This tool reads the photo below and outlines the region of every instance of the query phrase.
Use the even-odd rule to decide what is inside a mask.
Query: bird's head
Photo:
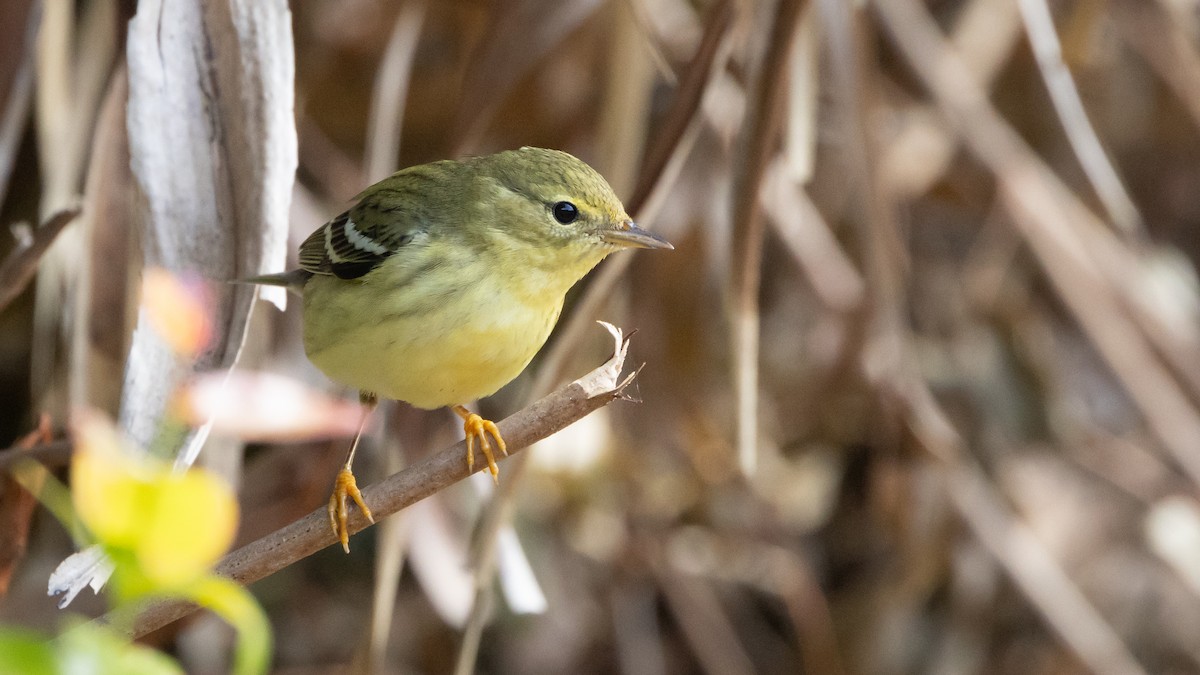
[[[505,237],[530,250],[545,263],[575,267],[576,263],[585,267],[580,276],[610,253],[625,248],[674,248],[668,241],[638,227],[629,216],[617,196],[604,178],[584,162],[563,151],[525,147],[476,159],[480,172],[494,181],[492,188],[500,193],[493,222]]]

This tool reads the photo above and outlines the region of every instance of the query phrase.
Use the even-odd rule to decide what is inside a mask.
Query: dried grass
[[[300,212],[333,215],[368,177],[400,165],[530,143],[567,149],[592,162],[623,191],[631,213],[677,245],[674,253],[615,257],[575,295],[555,337],[530,372],[484,407],[506,415],[601,361],[607,347],[588,327],[595,317],[638,329],[630,359],[646,363],[633,392],[641,405],[617,404],[504,463],[500,490],[449,488],[429,500],[420,528],[400,532],[379,576],[371,576],[372,533],[358,536],[351,557],[324,551],[255,586],[278,631],[276,666],[284,673],[323,672],[335,667],[420,672],[1200,672],[1200,16],[1191,3],[1127,0],[915,0],[693,3],[678,0],[293,3]],[[240,176],[224,194],[203,181],[171,183],[163,198],[215,196],[202,209],[255,241],[259,200],[241,182],[270,191],[278,201],[291,170],[279,158],[242,153],[261,141],[230,98],[215,114],[241,141],[224,143],[221,163],[180,147],[149,146],[133,126],[125,140],[102,110],[102,91],[119,92],[120,78],[77,59],[71,50],[96,39],[95,14],[48,15],[47,50],[35,75],[40,108],[20,151],[9,131],[28,116],[18,62],[1,69],[0,212],[9,221],[39,222],[63,200],[85,190],[82,168],[108,172],[129,143],[144,200],[167,168],[146,173],[146,151],[160,152],[160,165],[184,175]],[[344,442],[254,446],[248,451],[243,485],[247,537],[282,528],[320,505]],[[42,595],[49,567],[65,553],[65,541],[49,523],[34,527],[25,563],[0,606],[0,621],[49,626],[54,602]],[[31,306],[20,299],[5,310],[1,369],[12,402],[0,426],[14,437],[34,419],[26,393]],[[257,317],[248,360],[321,386],[323,379],[302,360],[294,315]],[[113,228],[130,181],[89,174],[81,223],[99,223],[87,246],[124,241]],[[444,445],[451,425],[443,418],[399,409],[388,416],[408,465]],[[238,68],[234,14],[217,24],[221,94],[263,89]],[[129,344],[126,323],[77,312],[55,335],[81,330],[99,352]],[[225,648],[196,638],[202,624],[181,621],[152,639],[187,643],[193,668]],[[408,573],[402,562],[424,564],[471,551],[473,587],[463,594],[463,574]],[[38,279],[65,291],[115,299],[126,282],[120,275],[65,285],[57,275]],[[59,352],[58,369],[111,380],[111,364]],[[215,252],[210,277],[249,263],[235,236]],[[70,129],[70,147],[61,155],[47,152],[52,128]],[[465,644],[443,608],[455,605],[470,627]],[[516,613],[544,594],[548,609],[539,616]],[[94,387],[78,389],[102,406],[115,397]],[[60,111],[77,80],[83,105]],[[149,101],[131,78],[129,107]]]

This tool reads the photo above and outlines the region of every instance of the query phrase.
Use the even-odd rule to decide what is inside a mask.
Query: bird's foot
[[[473,472],[474,464],[474,444],[478,441],[480,449],[487,461],[489,471],[494,481],[498,483],[498,468],[489,435],[494,439],[496,446],[503,455],[507,456],[506,444],[502,438],[495,423],[482,417],[460,405],[455,405],[452,410],[464,420],[464,430],[467,447],[467,460],[469,472]]]
[[[329,500],[328,511],[331,527],[341,544],[344,551],[349,554],[348,541],[349,537],[348,524],[348,499],[352,499],[368,520],[374,524],[373,515],[365,503],[357,486],[355,477],[347,465],[341,469],[335,480],[334,488]]]

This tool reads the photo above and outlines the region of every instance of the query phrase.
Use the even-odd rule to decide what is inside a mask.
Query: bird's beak
[[[601,236],[604,241],[621,247],[661,249],[673,250],[673,245],[658,236],[640,228],[632,220],[624,220],[614,229],[604,231]]]

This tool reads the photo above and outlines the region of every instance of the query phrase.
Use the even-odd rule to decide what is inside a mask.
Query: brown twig
[[[0,476],[0,598],[7,595],[14,571],[25,557],[32,515],[37,503],[36,495],[47,475],[43,472],[36,478],[26,475],[23,481],[15,475]],[[26,449],[49,442],[52,436],[49,415],[43,414],[36,428],[17,441],[16,447]]]
[[[939,461],[937,475],[952,504],[971,531],[1001,565],[1035,608],[1090,671],[1108,675],[1135,675],[1145,672],[1115,630],[1089,600],[1027,523],[1011,512],[980,468],[966,457],[961,437],[924,383],[915,384],[899,394],[905,405],[911,430],[917,442]]]
[[[1113,10],[1112,24],[1123,40],[1141,56],[1174,94],[1194,125],[1200,127],[1200,52],[1193,43],[1185,24],[1177,19],[1163,1],[1151,2],[1122,0],[1108,4]]]
[[[27,245],[17,246],[0,265],[0,312],[22,293],[35,274],[40,260],[58,236],[80,213],[80,209],[76,207],[57,212],[40,227],[33,231],[31,240]]]
[[[1150,430],[1196,484],[1200,484],[1200,460],[1193,450],[1200,445],[1200,413],[1154,350],[1149,338],[1122,308],[1120,300],[1131,288],[1129,269],[1137,257],[1115,257],[1099,219],[1059,179],[1000,116],[952,49],[946,43],[933,19],[924,8],[911,0],[877,1],[873,5],[899,52],[911,63],[969,149],[995,175],[1003,203],[1018,230],[1040,262],[1049,280],[1141,411]],[[1118,259],[1128,264],[1119,266],[1113,263]]]
[[[701,103],[716,73],[723,69],[728,53],[727,44],[732,15],[732,4],[726,0],[710,10],[704,33],[695,55],[688,66],[656,142],[649,150],[633,196],[629,203],[629,209],[639,221],[653,220],[653,212],[660,200],[653,199],[653,195],[662,193],[675,174],[671,167],[678,167],[689,150],[701,117]],[[549,349],[536,376],[532,390],[535,396],[550,389],[561,377],[568,355],[597,315],[631,261],[633,256],[623,255],[609,262],[598,272],[574,309],[567,323]],[[473,556],[478,566],[476,574],[477,579],[490,578],[496,538],[503,524],[509,521],[512,501],[524,472],[524,462],[520,459],[510,463],[507,480],[502,483],[494,498],[494,507],[486,511],[473,545]],[[481,583],[475,600],[464,643],[467,647],[478,638],[482,628],[490,585]],[[473,657],[465,648],[459,659],[460,664],[473,664]]]
[[[248,584],[266,577],[336,542],[336,537],[330,528],[326,509],[322,506],[302,518],[227,555],[216,567],[216,572],[243,584]],[[511,454],[541,440],[618,398],[632,379],[631,377],[590,397],[581,380],[565,386],[500,422],[498,426]],[[467,477],[470,473],[464,460],[465,444],[460,441],[425,460],[364,489],[363,497],[378,521]],[[162,627],[196,610],[195,605],[180,601],[162,601],[141,611],[130,632],[137,637]],[[349,528],[352,535],[372,525],[356,510],[350,518]],[[478,463],[475,470],[485,470],[486,463]]]
[[[723,0],[709,10],[703,33],[695,53],[685,70],[673,98],[673,102],[655,135],[655,141],[647,151],[636,187],[628,202],[630,212],[640,221],[653,216],[645,212],[654,195],[663,192],[662,186],[671,182],[669,167],[679,162],[675,159],[681,155],[680,148],[689,149],[692,143],[683,141],[691,128],[695,128],[703,117],[699,113],[705,93],[710,89],[714,74],[723,69],[728,55],[728,36],[733,17],[732,2]]]
[[[888,192],[898,198],[912,197],[925,194],[933,185],[944,178],[958,152],[959,138],[943,128],[941,119],[928,103],[923,102],[907,107],[900,130],[881,149],[879,159],[879,174]],[[1009,60],[1020,36],[1019,11],[1013,3],[990,0],[970,0],[956,15],[948,38],[984,90],[990,90]]]
[[[683,77],[656,141],[649,149],[629,204],[629,210],[640,223],[652,220],[667,186],[673,181],[694,140],[702,118],[701,103],[716,74],[723,70],[728,54],[728,36],[733,14],[731,3],[725,0],[710,10],[699,46]],[[478,644],[490,609],[497,537],[504,524],[510,521],[517,486],[522,482],[526,466],[524,458],[516,458],[507,473],[507,478],[493,496],[493,506],[485,512],[472,544],[477,588],[457,664],[457,672],[469,672],[474,666]],[[625,254],[609,262],[596,274],[544,358],[533,383],[532,392],[536,396],[550,389],[561,377],[567,358],[614,289],[633,258]]]
[[[760,200],[776,234],[804,272],[817,297],[826,308],[839,313],[850,313],[858,309],[863,302],[867,291],[865,281],[804,188],[794,183],[790,176],[783,158],[779,157],[769,167],[764,177]]]
[[[723,70],[729,51],[721,46],[727,44],[733,9],[729,2],[722,2],[711,10],[700,44],[682,79],[677,93],[653,144],[647,152],[645,163],[632,197],[628,203],[629,211],[639,223],[653,221],[657,205],[662,202],[653,196],[663,193],[673,177],[670,167],[680,164],[691,146],[689,129],[695,129],[702,118],[701,104],[706,92],[710,90],[715,74]],[[566,358],[598,315],[599,310],[632,260],[630,254],[612,258],[597,271],[543,359],[533,387],[534,396],[547,391],[561,378]]]
[[[416,51],[427,10],[425,2],[411,2],[403,5],[396,19],[375,77],[367,133],[367,146],[364,172],[370,182],[379,181],[399,169],[400,135]]]
[[[754,664],[738,636],[734,621],[722,606],[714,589],[704,581],[672,570],[662,569],[656,566],[654,572],[666,606],[680,626],[682,633],[705,672],[735,675],[754,673]]]
[[[748,102],[750,106],[743,127],[744,152],[741,165],[735,175],[733,207],[733,270],[731,282],[732,304],[732,342],[738,454],[742,471],[748,475],[754,472],[757,456],[757,410],[759,318],[758,308],[764,228],[759,193],[768,163],[772,157],[782,123],[786,93],[787,64],[805,0],[781,0],[777,7],[762,68]]]
[[[662,200],[657,198],[673,180],[691,147],[702,119],[701,103],[716,74],[722,72],[729,54],[728,37],[733,15],[731,2],[724,1],[710,10],[703,35],[694,57],[688,65],[656,141],[648,152],[628,209],[641,222],[651,221]],[[474,650],[480,638],[490,604],[491,584],[483,581],[492,577],[496,540],[503,524],[510,521],[514,496],[524,474],[525,458],[518,458],[511,464],[507,477],[495,494],[492,508],[486,511],[472,543],[478,586],[459,659],[459,671],[469,670],[474,664]],[[598,272],[573,310],[566,324],[548,350],[534,381],[532,390],[534,397],[547,391],[561,378],[567,357],[595,318],[632,260],[632,255],[623,255],[609,262]]]
[[[33,48],[35,43],[42,10],[42,5],[35,3],[31,5],[24,33],[24,45],[4,102],[4,108],[0,115],[0,204],[4,203],[23,134],[28,123],[34,83]],[[10,20],[16,17],[10,16]]]
[[[1062,50],[1048,5],[1045,0],[1019,0],[1017,4],[1020,9],[1028,38],[1052,101],[1069,142],[1089,181],[1112,221],[1126,235],[1135,235],[1141,227],[1142,219],[1090,121],[1077,88],[1070,72],[1063,60]]]
[[[402,124],[410,88],[415,57],[425,20],[427,3],[423,0],[403,4],[397,16],[375,77],[368,125],[364,172],[370,181],[378,181],[399,169]],[[408,525],[406,516],[391,519],[381,525],[378,540],[365,671],[378,672],[384,665],[392,624],[394,603],[404,562]],[[387,475],[402,470],[404,461],[398,439],[390,438],[381,448]]]
[[[517,0],[512,2],[496,3],[491,18],[493,26],[484,42],[478,46],[472,56],[459,107],[460,113],[450,137],[454,140],[453,157],[476,151],[489,123],[517,82],[541,59],[589,18],[601,4],[598,0],[568,0],[546,3],[535,0]]]
[[[73,442],[69,439],[58,439],[26,448],[19,444],[0,451],[0,472],[9,472],[20,460],[33,460],[43,465],[51,468],[65,466],[70,460],[73,448]]]

